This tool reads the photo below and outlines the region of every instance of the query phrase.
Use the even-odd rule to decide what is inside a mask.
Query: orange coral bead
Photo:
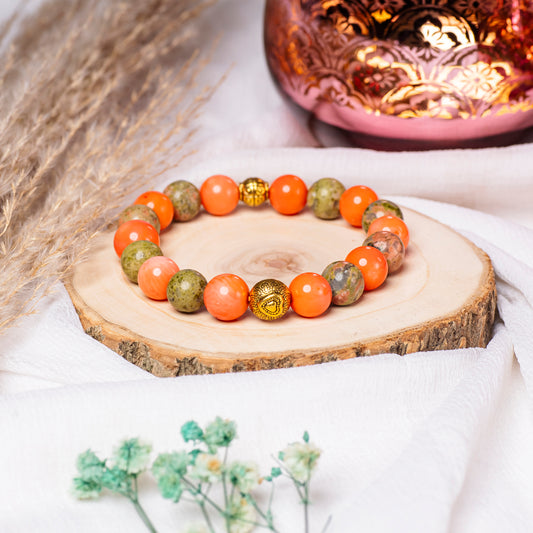
[[[229,214],[235,209],[239,201],[239,189],[237,184],[229,177],[222,175],[214,175],[204,181],[201,187],[200,192],[202,204],[210,214],[220,216]]]
[[[322,314],[329,308],[332,298],[332,290],[328,281],[321,275],[314,273],[304,273],[295,277],[292,281],[289,287],[291,295],[292,301],[291,305],[294,311],[301,316],[308,318],[316,317]]]
[[[366,291],[374,290],[383,284],[387,277],[388,273],[388,267],[386,259],[383,253],[376,248],[369,246],[361,246],[352,250],[347,256],[345,260],[359,268],[364,278]]]
[[[169,197],[162,193],[157,191],[149,191],[142,194],[135,200],[134,204],[141,204],[150,207],[158,216],[162,230],[168,227],[174,219],[174,207],[172,202]]]
[[[339,203],[339,207],[341,215],[347,222],[353,226],[358,227],[362,227],[362,216],[368,205],[378,199],[377,194],[370,188],[366,186],[358,185],[345,190],[340,199]]]
[[[385,215],[374,220],[368,228],[368,236],[379,231],[388,231],[397,235],[402,241],[406,249],[408,245],[410,237],[409,236],[409,231],[407,226],[403,220],[393,215]]]
[[[138,284],[143,293],[148,297],[155,300],[167,300],[167,286],[170,280],[179,270],[178,265],[170,258],[163,256],[156,256],[150,258],[143,263],[140,268],[138,274]]]
[[[127,221],[120,225],[116,231],[114,237],[114,248],[118,256],[120,257],[127,246],[133,242],[141,240],[145,240],[150,241],[159,246],[160,240],[157,230],[150,224],[141,220],[134,219],[134,220]]]
[[[302,211],[306,204],[308,191],[305,182],[295,175],[284,175],[277,178],[271,185],[269,191],[269,197],[271,205],[275,210],[284,215],[293,215]]]
[[[247,285],[242,278],[233,274],[222,274],[213,278],[207,285],[204,292],[204,303],[209,313],[221,321],[230,321],[235,320],[242,316],[246,311],[248,307],[248,298],[249,290]]]

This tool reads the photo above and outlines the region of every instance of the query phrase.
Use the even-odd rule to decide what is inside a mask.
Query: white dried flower
[[[200,453],[196,458],[194,465],[190,468],[190,476],[193,478],[206,483],[214,483],[220,480],[222,476],[222,464],[219,458],[215,455],[204,453]]]
[[[305,442],[296,442],[287,446],[280,454],[280,458],[289,472],[295,480],[301,483],[305,483],[309,480],[314,469],[321,454],[321,450],[311,443]]]

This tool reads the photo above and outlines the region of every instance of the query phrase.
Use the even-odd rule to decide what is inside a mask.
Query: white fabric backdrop
[[[269,179],[286,172],[298,173],[309,182],[324,175],[334,175],[346,184],[367,183],[384,196],[396,195],[399,203],[426,213],[464,233],[491,255],[497,275],[501,319],[489,348],[413,354],[407,356],[385,355],[304,368],[243,374],[157,379],[132,366],[84,333],[63,287],[41,304],[39,311],[0,339],[0,419],[4,434],[0,444],[0,532],[144,531],[129,502],[109,496],[94,503],[76,502],[68,493],[77,454],[90,446],[105,456],[122,437],[140,436],[151,441],[158,452],[178,448],[178,426],[193,417],[204,423],[219,415],[236,419],[240,431],[234,453],[270,467],[269,455],[307,431],[324,452],[314,483],[311,531],[318,532],[329,514],[333,514],[331,532],[529,532],[533,530],[533,231],[515,221],[533,228],[533,184],[529,174],[533,148],[528,144],[499,149],[414,153],[382,153],[347,148],[316,149],[317,141],[292,115],[274,89],[262,58],[261,22],[262,0],[223,0],[201,20],[200,35],[224,30],[224,36],[204,79],[212,79],[234,67],[200,119],[201,130],[194,144],[199,151],[174,174],[199,183],[211,171],[240,168],[235,178],[256,174]],[[141,488],[146,507],[160,531],[180,531],[190,512],[160,499],[151,481]],[[301,511],[289,486],[280,486],[275,504],[282,532],[301,531]],[[475,211],[439,202],[447,202],[484,211]]]

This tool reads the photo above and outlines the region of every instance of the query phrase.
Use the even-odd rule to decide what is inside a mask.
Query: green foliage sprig
[[[290,444],[276,456],[276,466],[272,467],[268,475],[261,476],[256,463],[237,460],[228,462],[229,447],[237,436],[236,422],[218,417],[203,429],[194,421],[187,422],[181,428],[181,436],[190,449],[158,454],[151,467],[151,472],[163,497],[174,502],[187,501],[197,504],[205,524],[189,527],[186,533],[217,533],[216,525],[226,533],[249,533],[256,528],[261,528],[277,533],[281,533],[275,524],[272,506],[276,478],[287,477],[294,486],[304,510],[304,532],[309,533],[310,481],[322,452],[309,440],[309,434],[305,432],[301,441]],[[80,499],[97,499],[105,489],[128,498],[150,532],[157,532],[139,500],[138,487],[138,476],[147,470],[150,460],[151,446],[135,438],[122,441],[109,459],[100,459],[91,449],[79,455],[77,462],[78,476],[73,479],[74,494]],[[268,504],[262,506],[256,495],[260,486],[269,485]],[[329,520],[321,532],[325,533]]]

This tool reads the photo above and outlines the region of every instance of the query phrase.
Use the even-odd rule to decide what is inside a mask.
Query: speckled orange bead
[[[170,280],[179,270],[178,265],[170,258],[163,256],[154,256],[145,261],[141,266],[138,273],[138,284],[143,293],[148,297],[154,300],[167,300],[167,286]]]
[[[289,287],[292,301],[291,305],[294,311],[299,315],[307,318],[311,318],[319,316],[325,312],[330,306],[332,299],[332,290],[328,281],[322,276],[316,273],[302,273],[294,278]]]
[[[286,215],[293,215],[298,213],[303,210],[306,205],[308,190],[305,182],[295,175],[284,175],[277,178],[271,185],[269,191],[269,197],[272,207],[281,214]]]
[[[226,215],[232,212],[238,204],[240,195],[237,183],[229,177],[222,175],[214,175],[204,181],[200,190],[201,200],[202,204],[208,213],[218,216]]]
[[[240,318],[246,311],[248,307],[248,298],[249,290],[247,285],[242,278],[233,274],[222,274],[213,278],[207,285],[204,292],[204,303],[209,313],[220,321],[231,321]]]

